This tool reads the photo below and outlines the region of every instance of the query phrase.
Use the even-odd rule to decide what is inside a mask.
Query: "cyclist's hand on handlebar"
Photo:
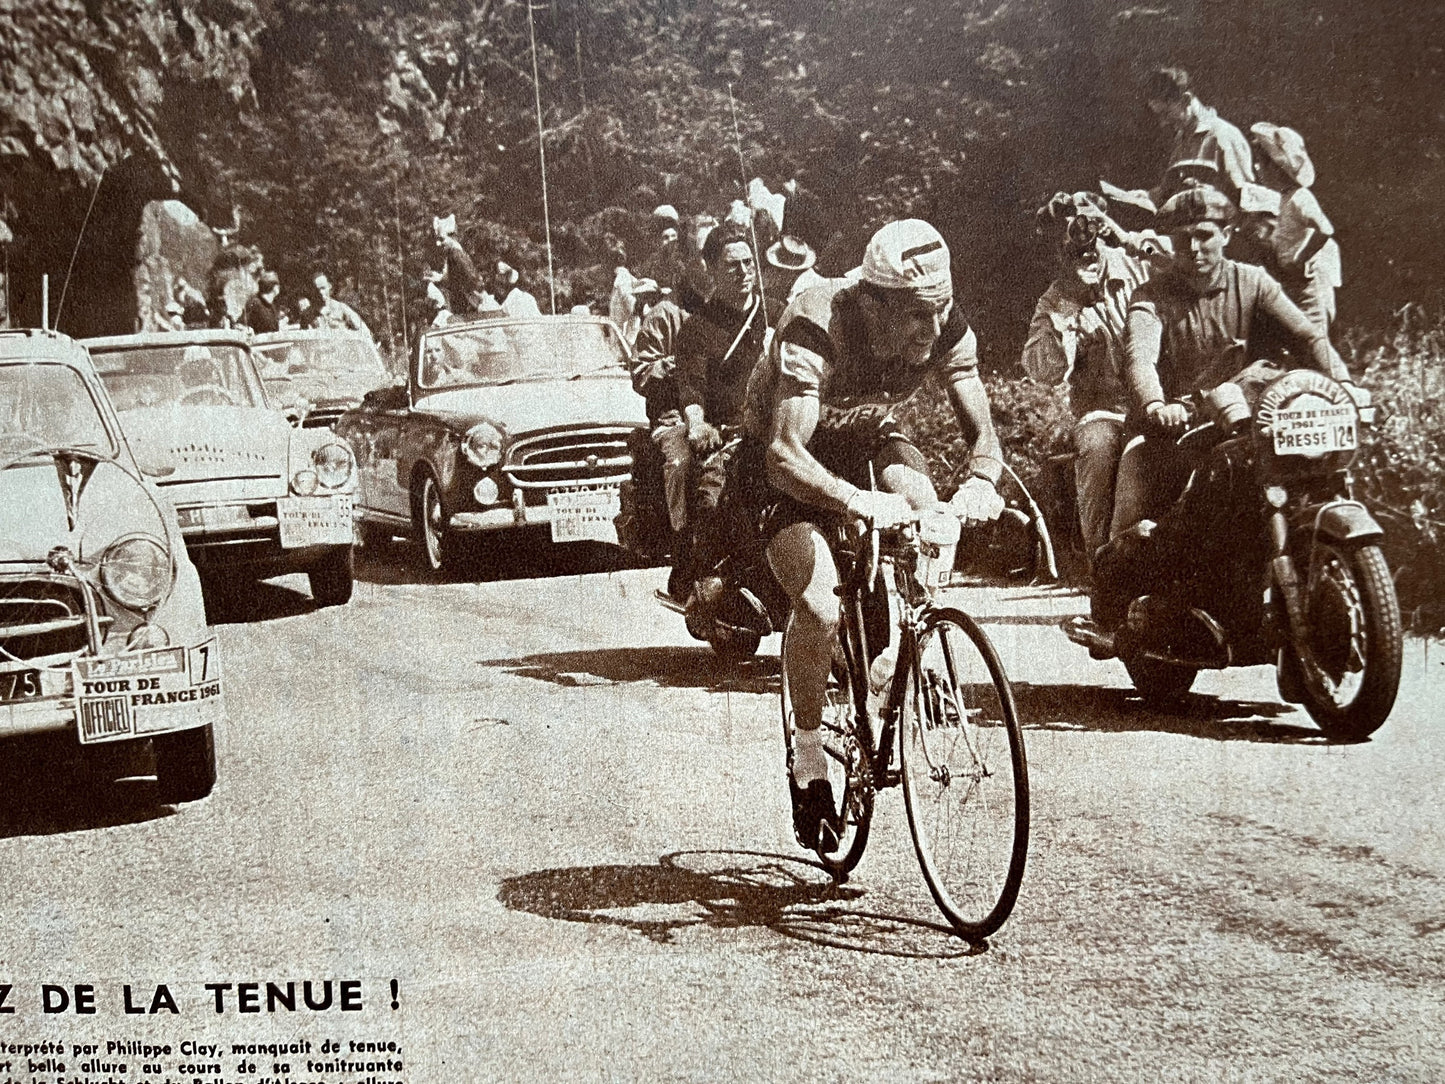
[[[885,529],[914,522],[916,513],[909,502],[900,495],[883,491],[858,489],[849,500],[847,506],[848,513],[877,527]]]
[[[964,523],[987,522],[998,519],[1004,509],[1004,502],[994,485],[981,476],[971,475],[960,486],[948,503],[948,511]]]
[[[1189,421],[1188,410],[1184,404],[1176,402],[1165,403],[1158,402],[1150,406],[1147,415],[1147,422],[1150,429],[1159,434],[1175,438],[1182,433]]]

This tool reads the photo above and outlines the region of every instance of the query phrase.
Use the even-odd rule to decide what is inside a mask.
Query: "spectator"
[[[266,269],[259,277],[257,293],[247,300],[239,322],[256,333],[274,332],[280,330],[279,308],[276,302],[280,292],[279,278],[275,272]]]
[[[492,294],[499,300],[501,309],[509,316],[518,317],[540,316],[541,312],[535,297],[520,286],[520,273],[505,261],[499,260],[496,265],[493,282]]]
[[[370,334],[368,326],[354,309],[332,296],[332,286],[326,274],[319,272],[312,279],[320,302],[312,319],[310,326],[322,329],[340,329],[363,331]]]
[[[1327,335],[1336,313],[1335,291],[1342,285],[1340,254],[1333,227],[1310,188],[1316,175],[1299,132],[1262,121],[1250,128],[1253,144],[1260,152],[1258,166],[1261,183],[1279,193],[1280,201],[1277,221],[1270,240],[1277,276],[1287,295]]]
[[[813,268],[816,261],[816,253],[806,242],[791,236],[785,235],[766,249],[765,260],[772,273],[765,273],[764,281],[768,296],[789,302],[805,289],[825,281]]]
[[[457,226],[454,213],[444,217],[433,217],[433,228],[435,243],[432,268],[425,273],[426,282],[437,286],[445,295],[448,309],[465,315],[480,311],[483,306],[481,279],[472,261],[456,237]]]
[[[1239,129],[1218,116],[1215,110],[1203,104],[1194,94],[1188,72],[1173,67],[1156,70],[1144,81],[1143,90],[1148,108],[1172,140],[1165,171],[1166,180],[1150,193],[1155,205],[1160,206],[1177,188],[1169,189],[1167,177],[1169,168],[1186,161],[1212,163],[1222,175],[1222,186],[1232,199],[1237,199],[1239,189],[1254,180],[1251,154],[1248,143]]]

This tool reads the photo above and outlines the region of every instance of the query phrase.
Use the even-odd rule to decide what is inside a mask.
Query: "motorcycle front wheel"
[[[1305,710],[1328,737],[1344,741],[1361,741],[1382,726],[1392,708],[1398,691],[1402,659],[1402,625],[1397,596],[1383,555],[1378,546],[1318,543],[1305,600],[1308,640],[1304,645],[1292,644],[1284,647],[1279,666],[1291,668],[1291,692],[1298,692]]]

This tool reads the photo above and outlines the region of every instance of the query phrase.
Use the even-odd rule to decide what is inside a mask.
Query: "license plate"
[[[78,659],[72,664],[79,741],[86,744],[134,737],[186,728],[200,721],[214,721],[221,709],[220,665],[215,639],[193,647],[181,646],[126,653],[115,657]]]
[[[178,509],[178,520],[182,529],[219,529],[232,528],[249,525],[253,518],[245,505],[225,505],[223,506],[198,506]]]
[[[353,542],[353,520],[352,499],[348,494],[323,497],[307,497],[281,498],[277,503],[281,545],[284,549],[316,545],[341,545]]]
[[[620,486],[549,491],[547,497],[551,520],[551,538],[553,542],[596,541],[618,544],[615,519],[620,509]]]
[[[66,671],[44,671],[37,669],[25,669],[0,673],[0,701],[15,701],[53,696],[65,691]]]
[[[1276,455],[1318,456],[1332,452],[1353,451],[1358,446],[1357,412],[1353,405],[1343,404],[1280,409],[1275,412],[1273,428],[1273,447]]]

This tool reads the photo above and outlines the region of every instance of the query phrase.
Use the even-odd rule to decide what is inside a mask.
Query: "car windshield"
[[[614,370],[625,371],[625,351],[617,334],[609,324],[545,319],[540,321],[506,322],[429,333],[423,338],[419,386],[425,389],[472,384],[492,384],[534,380],[555,380]]]
[[[117,409],[123,411],[171,404],[192,406],[221,405],[252,407],[264,405],[252,364],[244,348],[231,343],[192,344],[136,347],[93,352],[94,363]]]
[[[50,448],[94,449],[110,457],[116,453],[116,446],[92,393],[80,375],[69,366],[57,362],[0,363],[0,440],[7,446],[29,445]]]
[[[291,341],[258,344],[253,348],[264,380],[304,374],[350,373],[385,376],[385,367],[374,344],[368,338],[319,337]]]

